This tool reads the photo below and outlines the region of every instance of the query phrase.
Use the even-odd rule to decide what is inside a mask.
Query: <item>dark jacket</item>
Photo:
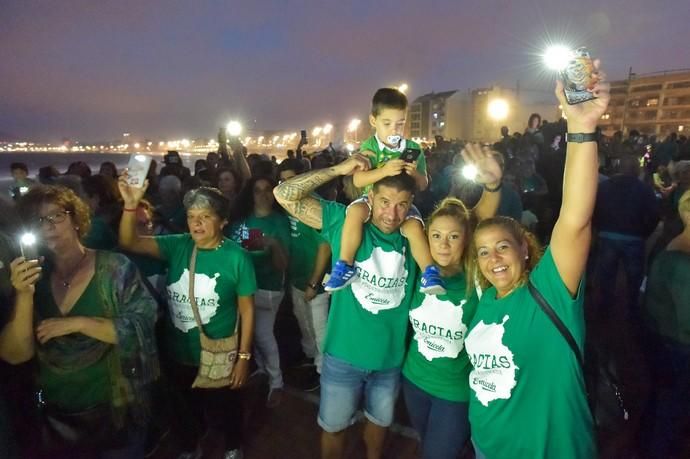
[[[617,233],[646,238],[653,232],[659,221],[659,206],[652,188],[644,183],[634,176],[619,174],[599,184],[593,222],[597,230]]]

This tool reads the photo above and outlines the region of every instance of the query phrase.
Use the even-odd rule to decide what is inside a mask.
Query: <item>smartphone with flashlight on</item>
[[[412,163],[416,161],[421,153],[421,150],[417,149],[410,148],[406,148],[403,152],[400,157],[400,159],[404,160],[405,162]]]
[[[39,259],[37,244],[37,240],[36,235],[30,232],[26,232],[20,236],[20,248],[21,254],[27,261]]]
[[[582,103],[596,98],[590,90],[593,88],[597,81],[593,74],[594,70],[593,62],[589,52],[584,46],[571,51],[571,56],[567,63],[560,71],[560,76],[564,85],[564,91],[567,102],[571,105]]]
[[[150,165],[152,161],[152,157],[148,155],[138,154],[134,154],[130,156],[127,168],[127,181],[130,186],[142,188],[147,177]]]

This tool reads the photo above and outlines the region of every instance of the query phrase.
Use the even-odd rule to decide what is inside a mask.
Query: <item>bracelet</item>
[[[594,142],[598,142],[599,136],[597,132],[590,133],[566,133],[566,143],[577,143]]]
[[[240,360],[250,360],[252,355],[250,352],[238,352],[238,354],[237,355]]]
[[[138,208],[123,208],[123,211],[128,212],[136,212]]]
[[[488,191],[489,192],[495,192],[499,191],[502,187],[502,181],[500,181],[498,185],[496,187],[492,188],[488,187],[485,183],[483,186],[484,190]]]

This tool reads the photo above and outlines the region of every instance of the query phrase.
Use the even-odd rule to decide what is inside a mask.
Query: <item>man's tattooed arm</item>
[[[279,204],[295,217],[304,223],[316,229],[322,229],[322,208],[319,200],[311,196],[315,189],[338,176],[351,174],[358,170],[367,170],[369,166],[369,160],[358,154],[333,167],[308,172],[294,177],[278,185],[274,190],[274,195]]]

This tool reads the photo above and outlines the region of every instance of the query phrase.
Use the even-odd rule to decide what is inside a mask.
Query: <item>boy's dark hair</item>
[[[373,184],[373,191],[377,193],[379,186],[385,186],[393,188],[399,191],[407,191],[414,194],[416,190],[416,183],[415,178],[404,172],[397,175],[391,176],[387,176]]]
[[[408,106],[408,100],[404,93],[394,88],[382,88],[377,90],[373,97],[371,113],[374,117],[378,116],[382,110],[387,108],[391,109],[406,110]]]
[[[10,171],[18,169],[20,169],[24,171],[28,174],[28,168],[26,164],[21,162],[12,162],[10,166]]]

